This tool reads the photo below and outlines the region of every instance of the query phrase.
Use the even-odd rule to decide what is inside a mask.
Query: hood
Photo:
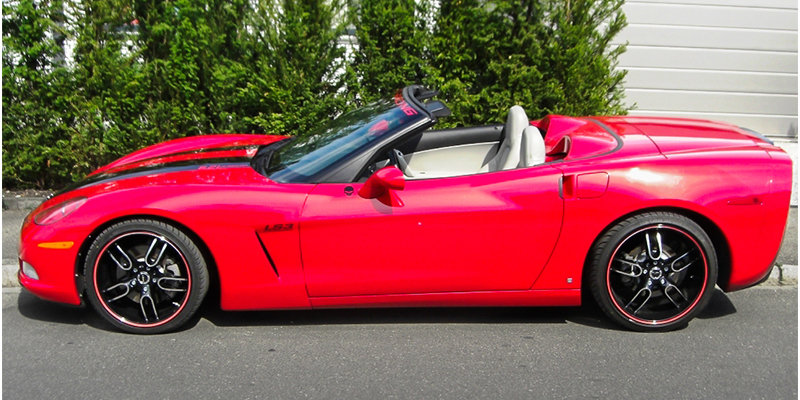
[[[83,179],[57,193],[61,194],[102,183],[108,183],[130,178],[158,175],[168,173],[186,171],[195,171],[194,176],[202,171],[207,174],[227,168],[247,166],[250,171],[249,162],[260,146],[276,142],[286,138],[286,136],[278,136],[235,134],[228,135],[208,135],[178,139],[151,146],[132,153],[96,170]]]
[[[132,153],[94,171],[89,176],[104,173],[112,173],[126,169],[137,168],[190,160],[196,160],[232,157],[252,157],[259,146],[273,143],[286,138],[288,136],[268,135],[234,134],[227,134],[223,135],[207,135],[190,137],[173,140],[150,146]]]

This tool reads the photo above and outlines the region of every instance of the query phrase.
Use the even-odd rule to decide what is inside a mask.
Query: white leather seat
[[[528,167],[544,163],[546,158],[546,153],[544,140],[538,128],[533,126],[527,126],[523,131],[521,143],[521,150],[519,166],[522,167]]]
[[[500,145],[494,158],[490,160],[482,170],[491,172],[510,169],[517,168],[520,162],[522,135],[525,128],[531,125],[523,108],[519,106],[512,106],[509,112],[504,129],[504,140]]]

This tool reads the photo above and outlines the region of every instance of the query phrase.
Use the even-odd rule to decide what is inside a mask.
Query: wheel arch
[[[718,285],[724,288],[728,286],[731,270],[731,253],[729,244],[727,238],[717,224],[705,216],[695,211],[685,208],[665,206],[656,206],[637,210],[628,213],[621,216],[610,223],[598,234],[587,251],[584,258],[584,263],[581,274],[581,285],[582,299],[584,302],[591,299],[591,291],[589,290],[589,274],[593,258],[592,256],[593,250],[599,241],[608,231],[621,222],[633,216],[651,212],[668,212],[684,216],[696,223],[707,233],[713,244],[718,265],[717,278]]]
[[[89,249],[97,236],[109,227],[122,222],[139,219],[147,219],[161,222],[172,226],[179,230],[190,238],[200,250],[201,254],[206,262],[209,276],[209,289],[206,295],[205,301],[212,301],[218,304],[220,295],[220,283],[216,262],[208,246],[203,239],[187,226],[173,219],[154,214],[139,213],[116,217],[105,222],[97,226],[86,238],[81,245],[75,263],[74,268],[77,290],[83,304],[84,301],[85,285],[83,269]]]

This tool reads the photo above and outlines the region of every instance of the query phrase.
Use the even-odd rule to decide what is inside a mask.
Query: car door
[[[564,204],[559,195],[560,171],[549,166],[539,167],[457,177],[405,181],[405,188],[394,193],[402,202],[403,206],[390,206],[376,199],[365,199],[357,193],[363,184],[319,183],[309,194],[301,216],[300,237],[304,269],[309,297],[514,290],[529,289],[549,258],[560,232]]]

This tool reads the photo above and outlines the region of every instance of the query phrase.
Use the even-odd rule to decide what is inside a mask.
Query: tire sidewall
[[[199,307],[208,289],[208,275],[206,263],[196,245],[183,232],[172,226],[159,221],[147,220],[131,220],[115,224],[102,231],[94,240],[87,253],[83,268],[87,296],[94,309],[106,320],[117,328],[127,332],[141,334],[152,334],[168,332],[176,329],[188,321]],[[184,307],[176,316],[166,323],[152,327],[138,327],[126,324],[121,321],[104,307],[103,302],[96,294],[95,267],[103,249],[111,241],[125,234],[134,232],[148,232],[163,236],[181,252],[186,262],[191,279],[189,294]]]

